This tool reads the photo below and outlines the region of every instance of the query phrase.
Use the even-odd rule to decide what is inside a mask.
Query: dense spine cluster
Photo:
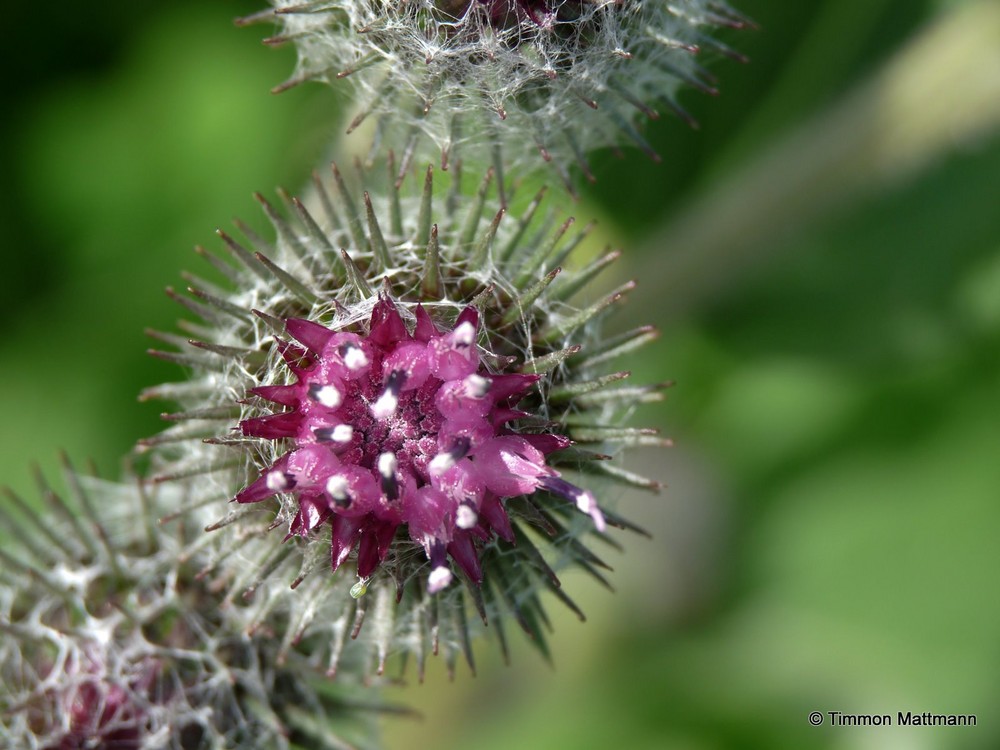
[[[579,293],[620,255],[611,251],[572,273],[561,268],[588,230],[571,235],[572,220],[541,214],[542,193],[517,218],[484,211],[494,177],[487,172],[472,206],[460,208],[446,197],[436,211],[433,169],[411,195],[388,181],[388,201],[376,208],[370,193],[349,186],[335,167],[331,186],[317,176],[312,189],[318,217],[299,199],[287,198],[294,222],[261,198],[278,238],[271,244],[251,233],[245,245],[220,232],[235,265],[206,254],[236,284],[233,293],[201,285],[177,300],[212,325],[184,324],[188,330],[210,337],[188,341],[153,333],[182,347],[159,355],[196,368],[200,374],[183,384],[151,388],[145,396],[183,398],[185,410],[169,415],[178,425],[149,440],[160,481],[175,479],[190,486],[194,506],[227,495],[238,506],[216,526],[259,515],[257,502],[277,497],[275,524],[287,527],[287,541],[259,563],[267,571],[269,605],[307,611],[320,594],[303,589],[345,586],[329,571],[349,564],[361,590],[392,590],[392,628],[376,631],[379,669],[387,653],[399,649],[424,651],[441,637],[432,599],[457,600],[462,616],[450,644],[467,644],[466,599],[490,623],[510,609],[540,645],[544,610],[538,593],[546,588],[570,605],[549,562],[582,566],[600,579],[601,560],[578,538],[582,532],[605,538],[605,526],[629,524],[598,504],[593,489],[616,479],[652,490],[658,485],[619,466],[618,446],[663,443],[654,430],[620,426],[618,418],[637,402],[660,399],[662,385],[625,387],[628,372],[609,370],[614,358],[655,338],[655,331],[645,327],[611,340],[595,340],[596,324],[622,302],[633,281],[578,306]],[[326,257],[311,269],[305,259]],[[447,587],[457,575],[465,585]]]
[[[161,524],[181,498],[176,487],[163,487],[149,495],[140,483],[116,484],[77,474],[67,463],[64,479],[71,491],[65,499],[40,480],[44,514],[12,492],[0,516],[5,530],[17,534],[0,551],[0,746],[28,750],[137,750],[154,747],[176,750],[247,747],[342,749],[359,726],[349,702],[311,686],[320,670],[305,641],[278,660],[278,647],[266,632],[286,627],[279,617],[250,628],[250,610],[240,601],[225,603],[220,593],[226,581],[204,571],[212,552],[180,518]],[[317,711],[331,719],[324,727],[309,719]]]
[[[373,121],[373,153],[388,143],[401,152],[400,177],[415,163],[439,162],[443,170],[456,161],[491,163],[501,176],[546,162],[565,186],[573,193],[572,168],[593,179],[587,155],[596,148],[623,144],[636,145],[658,161],[659,157],[637,128],[638,119],[658,119],[661,108],[694,125],[694,120],[679,102],[678,91],[688,86],[715,95],[715,79],[699,61],[703,50],[741,60],[742,56],[707,33],[717,27],[743,28],[753,24],[723,3],[712,0],[487,0],[426,0],[391,4],[374,0],[273,0],[274,8],[240,20],[244,23],[278,20],[282,31],[264,41],[271,45],[294,43],[300,57],[295,75],[274,90],[281,91],[310,79],[352,86],[359,102],[347,133]]]

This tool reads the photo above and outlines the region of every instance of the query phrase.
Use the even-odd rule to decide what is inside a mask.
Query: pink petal
[[[324,350],[321,361],[321,369],[324,375],[335,376],[347,380],[356,380],[363,376],[370,368],[373,356],[373,349],[370,343],[356,334],[343,332],[331,336]]]
[[[401,391],[413,390],[423,385],[431,373],[431,368],[426,345],[418,342],[413,342],[397,346],[391,354],[384,359],[383,370],[384,377],[388,377],[391,372],[401,372],[406,376],[402,384]]]
[[[340,462],[333,453],[321,445],[314,444],[302,447],[289,454],[288,472],[294,476],[300,489],[310,489],[315,488],[318,492],[322,492],[327,478],[332,474],[342,469]]]
[[[510,543],[514,543],[515,539],[509,518],[500,500],[497,496],[491,494],[487,494],[480,508],[480,515],[481,519],[485,519],[500,538]]]
[[[437,539],[447,543],[451,538],[451,526],[448,517],[455,510],[456,503],[441,491],[430,486],[424,486],[405,498],[404,507],[404,516],[408,524],[411,537],[419,543],[426,544],[429,539]]]
[[[357,571],[360,578],[367,578],[373,573],[381,561],[379,554],[378,541],[374,530],[370,526],[366,526],[361,534],[358,549]]]
[[[573,441],[564,436],[555,434],[526,434],[521,436],[537,449],[546,455],[553,452],[567,448],[573,445]]]
[[[474,459],[477,471],[489,490],[503,497],[508,497],[533,493],[538,486],[538,477],[553,474],[545,464],[544,455],[521,436],[503,436],[493,438],[483,443],[475,452]]]
[[[434,478],[434,485],[451,498],[456,506],[463,503],[468,505],[477,512],[487,491],[485,484],[479,475],[476,468],[471,460],[464,458],[459,461],[452,467],[440,475]]]
[[[435,397],[435,404],[437,408],[446,419],[457,421],[480,418],[486,415],[492,405],[492,401],[487,391],[489,381],[476,375],[471,375],[461,380],[453,380],[443,383]],[[487,384],[481,388],[476,387],[479,382]],[[471,386],[469,380],[478,378]]]
[[[299,509],[290,525],[289,532],[286,539],[294,535],[305,536],[325,521],[330,516],[330,510],[327,502],[322,496],[301,494],[298,499]]]
[[[440,335],[440,333],[428,314],[421,304],[418,304],[415,312],[416,322],[415,329],[412,336],[418,341],[425,343]]]
[[[453,331],[431,341],[429,345],[431,367],[434,375],[442,380],[451,380],[460,379],[477,371],[479,364],[479,356],[476,341],[476,329],[473,323],[466,320],[459,323]]]
[[[290,318],[285,321],[288,334],[307,347],[308,350],[318,355],[322,353],[333,332],[320,324],[302,318]]]
[[[275,339],[275,344],[290,370],[297,375],[305,371],[315,363],[306,350],[302,348],[280,339]]]
[[[277,487],[274,477],[281,477],[286,472],[290,453],[286,453],[282,456],[270,467],[263,472],[260,477],[238,493],[234,499],[240,503],[246,503],[257,502],[272,496],[283,489]]]
[[[277,439],[296,436],[303,415],[298,410],[265,416],[247,419],[240,422],[240,429],[244,435],[272,439]]]
[[[520,374],[494,375],[490,376],[492,380],[491,395],[495,402],[499,403],[509,398],[514,399],[512,403],[517,403],[543,376],[535,374]]]
[[[370,324],[369,340],[381,347],[387,348],[408,337],[405,325],[394,304],[387,297],[380,297],[373,309]]]
[[[472,538],[467,532],[457,531],[451,543],[447,544],[447,550],[450,555],[474,583],[480,584],[483,578],[480,561]]]
[[[508,422],[527,417],[532,416],[531,413],[507,407],[498,407],[491,412],[490,417],[491,423],[495,429],[498,429]]]
[[[373,512],[377,507],[381,493],[371,471],[360,466],[340,464],[335,470],[326,474],[323,479],[323,487],[336,507],[336,514],[357,518]]]
[[[294,407],[298,405],[299,401],[298,392],[300,391],[296,385],[272,385],[268,386],[260,386],[252,389],[248,392],[272,402],[286,406]]]
[[[477,309],[472,306],[465,307],[456,320],[455,328],[466,322],[471,324],[474,329],[478,329],[479,323],[479,314]]]
[[[331,564],[334,571],[338,569],[350,553],[358,539],[363,521],[359,519],[351,519],[335,514],[331,519],[332,536],[331,551]]]

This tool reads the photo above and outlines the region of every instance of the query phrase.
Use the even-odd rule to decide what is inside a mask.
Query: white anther
[[[273,470],[268,473],[266,477],[266,485],[268,489],[274,492],[280,492],[288,488],[289,484],[288,480],[284,473],[278,470]]]
[[[348,491],[349,487],[347,479],[340,475],[335,474],[328,479],[326,486],[326,490],[335,500],[342,501],[349,499],[349,495]]]
[[[485,397],[490,388],[491,382],[490,380],[477,374],[471,374],[463,380],[466,393],[473,398],[479,399]]]
[[[443,452],[438,454],[428,463],[428,471],[433,476],[437,476],[444,473],[456,464],[456,459],[451,453]]]
[[[398,466],[398,462],[394,453],[390,452],[385,452],[379,455],[377,463],[378,470],[381,476],[388,480],[393,478]]]
[[[352,426],[347,424],[342,424],[335,426],[330,436],[334,442],[343,443],[347,443],[352,440],[354,431]]]
[[[476,330],[472,323],[465,321],[454,329],[452,336],[455,344],[462,345],[471,345],[475,340]]]
[[[376,401],[371,407],[371,410],[376,419],[385,419],[392,415],[395,411],[398,405],[398,396],[391,391],[387,389]]]
[[[478,515],[468,504],[460,504],[456,512],[456,525],[462,529],[469,529],[474,527],[478,521]]]
[[[448,586],[451,582],[453,577],[452,572],[446,567],[442,566],[433,569],[428,578],[428,593],[434,594]]]
[[[348,345],[343,354],[343,359],[344,363],[350,370],[355,371],[366,367],[369,363],[369,359],[361,348],[353,345]]]
[[[579,510],[591,516],[598,531],[605,532],[606,525],[604,517],[593,495],[588,491],[580,491],[575,497],[576,504]]]
[[[317,401],[326,408],[335,408],[341,404],[342,400],[342,394],[333,385],[325,385],[315,391],[314,396]]]

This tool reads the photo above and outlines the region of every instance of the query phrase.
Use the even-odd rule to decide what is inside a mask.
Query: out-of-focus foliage
[[[300,181],[325,148],[326,135],[301,128],[302,122],[330,119],[333,108],[298,91],[278,100],[267,93],[269,81],[277,80],[294,58],[261,48],[257,37],[232,27],[232,16],[254,8],[253,3],[147,3],[140,12],[129,2],[103,3],[87,24],[53,24],[54,38],[44,39],[33,9],[17,7],[30,17],[14,26],[31,29],[30,44],[6,64],[28,76],[31,85],[19,79],[3,120],[3,271],[0,282],[7,322],[0,348],[4,420],[0,469],[4,481],[23,491],[29,486],[28,460],[50,464],[57,446],[93,458],[108,473],[139,436],[159,430],[157,405],[136,406],[135,396],[143,386],[175,377],[176,369],[141,354],[151,343],[143,334],[144,327],[171,328],[177,312],[164,302],[163,286],[184,284],[177,271],[195,266],[192,245],[210,243],[215,227],[229,227],[234,214],[255,219],[250,193]]]
[[[775,221],[771,247],[747,260],[736,279],[661,319],[662,342],[635,368],[643,381],[674,378],[679,385],[656,416],[678,444],[666,461],[650,454],[647,461],[670,485],[663,495],[628,497],[622,503],[656,534],[617,559],[617,596],[594,590],[584,603],[590,623],[557,622],[553,673],[522,651],[510,669],[484,659],[478,678],[451,687],[439,675],[394,697],[421,704],[428,720],[390,724],[389,747],[572,748],[991,748],[1000,744],[991,698],[1000,692],[1000,605],[991,586],[1000,557],[994,538],[1000,519],[1000,190],[1000,139],[995,129],[956,150],[944,150],[904,179],[881,185],[807,222]],[[322,133],[309,128],[332,114],[306,87],[274,99],[265,92],[292,66],[288,56],[258,48],[258,34],[229,28],[228,17],[253,10],[253,4],[109,3],[102,35],[101,50],[73,24],[57,24],[41,55],[29,47],[19,53],[20,80],[2,128],[12,189],[3,204],[5,335],[1,341],[3,479],[23,489],[29,457],[48,458],[59,445],[108,467],[136,438],[156,431],[155,409],[130,403],[140,386],[172,378],[172,370],[143,358],[142,326],[169,327],[173,312],[158,291],[192,260],[188,248],[237,213],[252,217],[251,190],[300,185],[323,152]],[[976,3],[839,0],[805,3],[745,0],[737,5],[763,28],[728,39],[753,59],[746,67],[720,60],[721,98],[684,100],[703,124],[698,133],[665,119],[646,132],[666,163],[651,165],[638,153],[600,159],[599,179],[575,214],[601,213],[604,228],[631,252],[696,196],[709,194],[764,150],[781,146],[807,119],[824,117],[942,14]],[[880,712],[978,713],[975,729],[810,727],[806,716],[811,711]],[[674,249],[660,246],[629,262],[642,283],[669,295],[670,280],[656,277],[657,264]],[[656,294],[634,316],[657,319]],[[942,66],[956,50],[941,48]]]

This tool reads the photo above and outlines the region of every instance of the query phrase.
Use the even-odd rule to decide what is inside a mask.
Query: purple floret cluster
[[[385,559],[400,529],[423,548],[430,563],[427,590],[435,594],[454,580],[448,557],[477,585],[483,580],[478,549],[496,536],[513,543],[514,535],[503,503],[506,498],[544,491],[573,503],[603,531],[605,520],[592,494],[565,481],[546,462],[546,455],[571,445],[567,437],[545,433],[516,433],[506,424],[527,415],[516,407],[541,377],[533,374],[489,372],[478,349],[479,313],[474,307],[464,308],[450,330],[441,331],[421,304],[416,307],[414,328],[410,331],[392,300],[383,296],[374,307],[366,335],[334,330],[304,319],[286,320],[287,333],[306,348],[282,341],[281,352],[297,382],[285,385],[267,385],[252,389],[254,394],[289,410],[243,420],[239,426],[245,435],[271,439],[289,439],[294,445],[234,498],[240,503],[257,502],[281,493],[293,493],[298,503],[288,534],[305,536],[324,523],[331,524],[333,569],[338,568],[357,547],[358,576],[367,580]]]

